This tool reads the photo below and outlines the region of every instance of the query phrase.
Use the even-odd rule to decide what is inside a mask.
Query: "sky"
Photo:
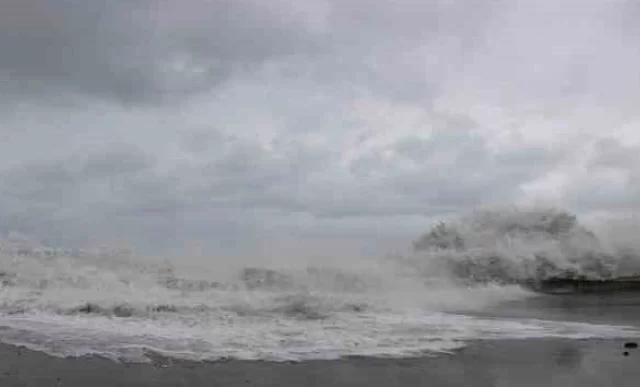
[[[147,251],[197,251],[222,254],[367,254],[411,241],[437,219],[492,206],[550,204],[581,214],[634,214],[640,207],[640,26],[640,6],[634,0],[395,0],[2,0],[0,12],[0,232],[18,231],[57,244],[125,243]]]

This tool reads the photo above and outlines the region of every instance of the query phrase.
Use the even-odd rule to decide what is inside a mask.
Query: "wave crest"
[[[565,211],[553,209],[538,209],[529,211],[519,210],[478,212],[469,217],[437,224],[415,242],[413,247],[419,258],[427,261],[430,271],[435,268],[443,270],[455,278],[467,282],[481,282],[518,283],[524,281],[539,281],[552,278],[585,279],[610,279],[617,276],[637,274],[629,271],[640,263],[640,250],[629,245],[616,245],[608,243],[594,232],[579,223],[576,216]]]

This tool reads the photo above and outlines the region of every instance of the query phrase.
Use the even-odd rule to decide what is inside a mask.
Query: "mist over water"
[[[172,259],[143,258],[124,251],[56,250],[9,238],[2,244],[3,256],[0,262],[0,336],[3,341],[22,344],[58,355],[99,354],[120,360],[146,361],[150,351],[192,359],[218,359],[222,357],[253,359],[297,360],[355,355],[404,356],[450,351],[473,339],[547,337],[611,337],[636,335],[635,329],[555,321],[479,318],[470,313],[503,303],[534,297],[532,293],[517,286],[516,280],[561,275],[607,278],[631,267],[638,257],[633,244],[609,243],[577,223],[577,219],[561,211],[511,211],[482,212],[436,227],[415,242],[415,252],[399,257],[348,258],[315,262],[285,258],[260,267],[229,259],[176,257]]]

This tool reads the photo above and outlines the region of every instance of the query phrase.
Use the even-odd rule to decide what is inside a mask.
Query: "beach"
[[[38,304],[30,311],[5,309],[0,324],[0,387],[27,386],[83,387],[88,386],[385,386],[637,386],[640,380],[640,350],[624,346],[640,341],[640,323],[639,296],[634,293],[599,295],[535,295],[510,287],[434,289],[424,295],[425,300],[441,300],[448,305],[468,306],[470,302],[483,302],[477,310],[422,311],[384,302],[373,292],[365,293],[368,303],[361,307],[344,308],[351,294],[347,292],[328,298],[332,293],[304,293],[294,288],[238,290],[214,289],[169,289],[157,296],[159,286],[137,289],[143,296],[173,297],[172,307],[151,309],[143,303],[109,308],[107,303],[64,309],[43,308]],[[25,295],[36,294],[27,287],[22,293],[17,282],[5,288],[4,298],[14,297],[17,304],[24,305]],[[47,289],[58,305],[68,305],[70,293],[61,286]],[[153,279],[154,272],[144,272],[132,278],[143,285],[147,276]],[[210,302],[193,309],[187,304],[194,296],[198,302]],[[116,279],[127,278],[119,265]],[[221,302],[242,306],[229,310]],[[66,277],[59,282],[68,287]],[[48,263],[59,266],[61,260]],[[155,305],[150,297],[146,304]]]
[[[59,358],[9,345],[0,345],[0,386],[48,386],[80,387],[89,386],[103,387],[110,386],[356,386],[551,386],[637,386],[640,380],[640,351],[624,348],[625,340],[593,340],[534,339],[530,340],[504,340],[478,341],[451,354],[405,359],[351,358],[338,360],[294,362],[240,361],[196,362],[178,361],[156,356],[152,364],[125,364],[95,357]]]
[[[449,273],[450,266],[441,267],[437,257],[416,255],[405,258],[347,260],[292,266],[250,267],[241,262],[229,269],[226,262],[193,262],[193,266],[181,260],[159,261],[137,257],[70,254],[52,256],[36,252],[0,260],[0,386],[292,386],[531,386],[636,386],[640,384],[640,294],[635,291],[576,292],[545,294],[507,282],[469,283]],[[532,265],[541,269],[550,265],[549,261],[520,258],[518,248],[500,258],[511,263],[510,271],[497,264],[491,248],[477,248],[467,254],[453,250],[439,258],[471,272],[515,278]],[[577,244],[578,255],[606,277],[611,256],[594,248],[584,253]],[[538,239],[524,235],[523,242],[544,250],[557,244],[539,244]]]

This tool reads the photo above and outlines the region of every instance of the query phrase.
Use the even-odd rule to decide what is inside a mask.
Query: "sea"
[[[570,213],[554,210],[502,210],[481,212],[436,224],[403,253],[381,254],[370,258],[336,257],[330,260],[273,260],[264,265],[248,264],[239,259],[212,256],[157,258],[121,251],[92,251],[63,249],[6,241],[0,249],[0,341],[64,357],[101,356],[120,362],[146,362],[158,355],[196,361],[230,359],[297,361],[363,356],[393,358],[447,354],[478,340],[549,338],[640,338],[640,321],[622,316],[607,316],[606,305],[624,301],[630,310],[636,310],[640,298],[618,295],[544,295],[522,286],[523,280],[539,281],[556,276],[585,279],[607,279],[634,272],[640,259],[640,249],[634,247],[634,232],[616,228],[617,239],[585,228]]]

